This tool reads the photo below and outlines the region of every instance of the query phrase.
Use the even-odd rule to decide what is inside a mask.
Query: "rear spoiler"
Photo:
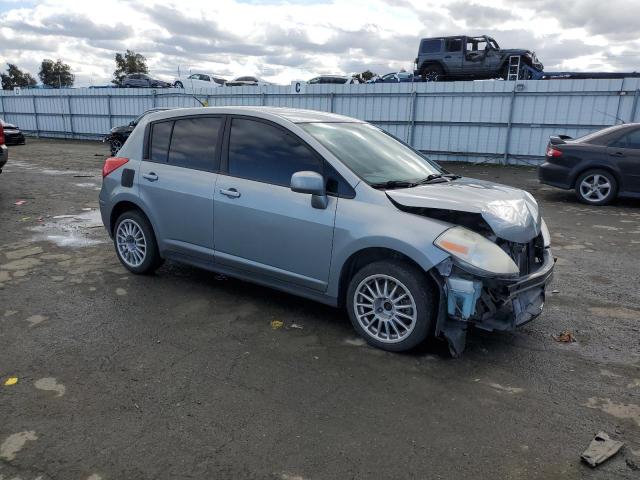
[[[555,136],[551,136],[549,140],[550,145],[554,145],[565,144],[567,140],[572,139],[572,137],[567,135],[559,135]]]

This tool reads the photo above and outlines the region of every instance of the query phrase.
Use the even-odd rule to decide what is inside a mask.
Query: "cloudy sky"
[[[411,67],[421,37],[462,34],[490,34],[503,47],[520,47],[535,50],[548,71],[640,71],[640,0],[236,0],[161,0],[42,0],[0,0],[0,63],[15,63],[35,76],[42,58],[61,59],[71,65],[78,86],[109,83],[114,69],[114,53],[132,49],[146,56],[152,73],[166,80],[174,79],[178,70],[208,71],[229,78],[244,74],[258,75],[274,82],[287,83],[294,79],[307,79],[321,73],[354,73],[370,69],[380,74]]]

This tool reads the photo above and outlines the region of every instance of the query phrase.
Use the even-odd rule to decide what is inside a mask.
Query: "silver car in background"
[[[554,261],[549,248],[550,236],[533,197],[523,190],[453,175],[389,134],[367,122],[324,112],[262,107],[213,107],[155,112],[143,118],[116,157],[105,160],[100,205],[103,222],[113,239],[118,258],[127,269],[138,274],[154,272],[167,258],[278,289],[335,306],[345,306],[354,328],[372,345],[392,352],[414,348],[429,336],[446,338],[453,356],[462,353],[469,324],[487,330],[510,330],[537,317],[542,311],[546,287],[552,276]]]

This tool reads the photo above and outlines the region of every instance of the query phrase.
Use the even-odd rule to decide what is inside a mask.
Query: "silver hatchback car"
[[[335,306],[345,306],[354,327],[370,344],[392,352],[413,348],[430,335],[446,339],[454,356],[463,352],[469,325],[488,330],[510,330],[537,317],[542,311],[546,287],[552,276],[554,261],[549,248],[550,237],[535,200],[529,193],[510,187],[452,175],[411,147],[371,124],[348,117],[314,111],[259,107],[212,107],[155,112],[143,118],[116,157],[106,159],[99,203],[104,224],[112,238],[119,261],[134,274],[153,273],[167,258],[278,289]]]

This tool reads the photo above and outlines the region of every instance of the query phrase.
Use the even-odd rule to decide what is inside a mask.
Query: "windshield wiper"
[[[443,174],[439,173],[437,174],[433,174],[429,175],[425,178],[415,183],[421,185],[430,183],[436,180],[444,179],[447,180],[454,180],[460,178],[462,176],[448,173]]]
[[[417,183],[408,181],[394,180],[390,180],[390,181],[375,183],[370,184],[371,187],[379,189],[384,189],[405,188],[409,188],[413,187],[417,185]]]

